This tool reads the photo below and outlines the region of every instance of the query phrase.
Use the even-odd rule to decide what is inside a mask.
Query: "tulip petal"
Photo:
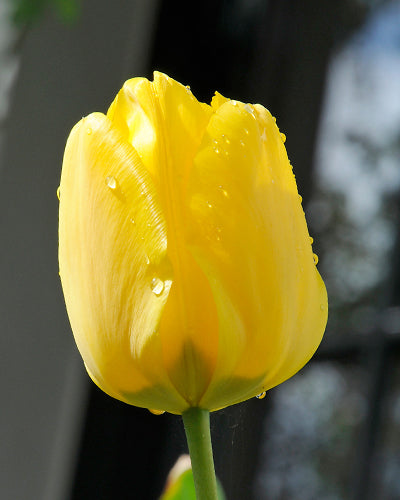
[[[261,106],[244,105],[235,101],[222,102],[211,119],[195,160],[188,186],[188,204],[191,210],[191,223],[187,227],[187,241],[197,262],[208,278],[217,308],[219,324],[218,335],[219,339],[218,360],[212,381],[201,401],[201,407],[214,409],[246,399],[288,378],[306,363],[319,345],[325,326],[327,313],[325,288],[315,267],[309,236],[295,181],[280,134],[270,113]]]
[[[181,196],[192,164],[193,158],[201,141],[207,124],[213,111],[209,105],[197,101],[189,89],[178,82],[159,72],[155,72],[153,82],[143,78],[134,78],[126,81],[108,111],[107,115],[124,136],[134,147],[148,171],[152,176],[164,204],[170,204],[172,194]],[[171,177],[176,185],[173,193],[166,190],[164,184],[166,175]]]
[[[60,274],[69,316],[76,341],[88,371],[95,382],[106,392],[112,396],[135,405],[160,409],[178,413],[187,408],[187,404],[174,388],[163,365],[161,340],[158,329],[161,313],[167,300],[173,278],[172,267],[167,255],[166,223],[153,182],[133,147],[125,141],[122,135],[103,114],[95,113],[81,120],[72,130],[65,152],[60,188],[59,247]]]
[[[216,309],[208,280],[187,248],[184,229],[187,223],[186,189],[194,158],[213,111],[211,107],[196,100],[189,89],[166,76],[156,72],[153,83],[141,78],[127,81],[109,110],[108,115],[115,125],[120,128],[126,139],[133,144],[153,179],[158,191],[166,222],[168,241],[168,256],[174,270],[174,278],[160,325],[160,331],[164,364],[174,385],[191,406],[196,406],[209,383],[214,369],[218,350],[217,335],[218,323]]]

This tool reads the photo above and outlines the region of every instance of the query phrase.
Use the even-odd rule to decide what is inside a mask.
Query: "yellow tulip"
[[[66,146],[60,183],[59,248],[60,275],[69,317],[76,342],[90,377],[106,393],[129,404],[179,414],[193,406],[212,411],[254,397],[294,375],[311,357],[321,341],[327,318],[327,298],[324,284],[316,268],[309,235],[294,176],[284,146],[284,139],[270,113],[264,107],[227,99],[216,93],[210,105],[198,102],[189,89],[163,74],[155,73],[153,82],[140,77],[127,81],[106,114],[94,113],[82,119],[72,130]]]

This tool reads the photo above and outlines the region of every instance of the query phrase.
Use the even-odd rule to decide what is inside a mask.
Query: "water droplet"
[[[232,106],[235,106],[235,108],[238,104],[236,100],[232,100],[231,102]]]
[[[276,123],[276,117],[272,116],[274,122]]]
[[[150,412],[154,415],[161,415],[165,413],[165,411],[153,409],[149,409],[149,413]]]
[[[263,132],[261,136],[262,141],[264,141],[264,143],[267,139],[266,133],[266,129],[264,127]]]
[[[189,85],[188,85],[185,87],[187,91],[191,91],[191,89]]]
[[[107,176],[105,182],[106,180],[106,184],[110,189],[115,190],[117,186],[117,182],[115,178],[112,176]]]
[[[312,245],[314,241],[313,237],[309,237],[310,243]]]
[[[130,218],[130,220],[131,224],[135,225],[136,223],[134,219],[132,218]]]
[[[228,192],[224,189],[222,185],[219,185],[219,189],[220,189],[223,196],[227,198],[229,197],[229,196]]]
[[[226,144],[230,144],[230,142],[229,138],[226,137],[225,134],[222,134],[222,138]]]
[[[254,110],[252,106],[249,104],[245,104],[244,108],[248,114],[249,113],[254,119],[255,117]]]
[[[286,139],[286,135],[284,133],[280,133],[280,137],[281,137],[283,143],[285,143]]]
[[[56,193],[57,195],[58,200],[60,201],[60,185],[57,189]]]
[[[324,304],[321,304],[320,306],[320,310],[323,311],[325,310],[325,308]]]
[[[216,145],[213,149],[216,154],[219,154],[220,152],[220,150]]]
[[[265,398],[266,394],[266,391],[262,392],[256,396],[257,399],[261,399]]]
[[[249,130],[246,128],[244,128],[244,132],[247,136],[249,134]]]
[[[149,256],[146,254],[145,253],[146,265],[150,265],[150,261],[151,263]],[[143,240],[144,240],[144,237],[140,238]]]
[[[242,147],[246,146],[245,145],[244,141],[242,140],[239,141],[239,142]]]
[[[270,181],[273,183],[275,183],[275,180],[273,179]]]
[[[87,128],[87,134],[90,135],[92,134],[92,130],[89,126],[89,128]]]
[[[208,201],[207,204],[208,207],[211,208],[212,208],[213,204],[212,206],[211,202]]]
[[[164,283],[161,279],[157,278],[153,278],[151,282],[151,289],[154,295],[159,296],[161,295],[164,289]]]
[[[314,264],[317,265],[319,260],[318,256],[315,254],[313,254],[313,256]]]
[[[302,203],[303,199],[301,195],[299,193],[298,197],[301,204]]]

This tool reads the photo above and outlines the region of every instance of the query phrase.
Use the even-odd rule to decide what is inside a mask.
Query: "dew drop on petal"
[[[151,289],[154,295],[159,296],[161,295],[164,289],[164,282],[160,279],[155,277],[155,278],[152,279],[151,284]]]
[[[239,142],[242,147],[246,146],[245,145],[244,141],[242,140],[239,141]]]
[[[265,398],[266,394],[266,391],[262,392],[256,396],[257,399],[261,399]]]
[[[231,102],[232,106],[235,106],[235,108],[238,104],[236,100],[232,100]]]
[[[301,195],[298,195],[298,197],[301,204],[303,200],[303,199]]]
[[[281,137],[283,143],[285,143],[286,139],[286,135],[284,133],[280,133],[280,137]]]
[[[219,154],[220,152],[220,150],[216,145],[213,149],[216,154]]]
[[[317,265],[319,260],[318,256],[315,254],[313,254],[313,256],[314,264]]]
[[[244,132],[247,136],[249,134],[249,130],[246,128],[244,128]]]
[[[325,307],[322,303],[320,306],[320,310],[323,311],[325,310]]]
[[[87,128],[87,134],[90,135],[92,134],[92,130],[89,126],[89,128]]]
[[[211,202],[208,201],[207,204],[208,207],[211,208],[212,208],[213,204],[212,206]]]
[[[150,409],[149,408],[149,412],[153,414],[154,415],[161,415],[165,413],[166,412],[162,410]]]
[[[314,241],[313,237],[309,237],[310,243],[312,245]]]
[[[250,104],[245,104],[244,109],[245,107],[246,112],[250,114],[253,118],[255,118],[254,109]]]
[[[134,219],[132,218],[130,218],[130,220],[131,224],[135,225],[136,223]]]
[[[60,201],[60,187],[59,185],[56,192],[58,200]]]
[[[266,134],[266,130],[264,127],[263,132],[261,136],[261,140],[264,142],[266,142],[267,138]]]
[[[115,190],[117,186],[117,182],[115,178],[112,176],[107,176],[105,182],[106,180],[106,184],[110,189]]]

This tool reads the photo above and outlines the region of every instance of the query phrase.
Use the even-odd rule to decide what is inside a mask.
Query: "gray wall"
[[[84,2],[82,16],[76,25],[69,27],[61,25],[51,14],[29,31],[22,46],[21,64],[3,136],[0,170],[0,229],[1,233],[0,286],[0,392],[1,396],[0,425],[0,499],[37,499],[54,500],[66,498],[75,459],[87,394],[87,380],[71,334],[58,277],[57,248],[57,230],[58,202],[56,194],[65,142],[70,129],[82,116],[92,111],[105,111],[124,79],[147,71],[148,52],[151,47],[153,19],[157,12],[157,0],[129,1],[88,0]]]

